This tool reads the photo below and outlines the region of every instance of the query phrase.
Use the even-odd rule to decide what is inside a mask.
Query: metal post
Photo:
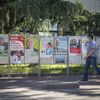
[[[11,77],[10,70],[10,33],[8,36],[8,77],[10,78]]]
[[[69,54],[67,54],[67,76],[68,78],[70,73],[69,66]]]
[[[68,78],[70,73],[69,66],[69,53],[68,50],[69,52],[68,47],[69,47],[68,44],[69,43],[68,40],[69,37],[67,37],[67,76]]]
[[[39,52],[38,50],[39,54],[38,63],[38,78],[42,77],[41,76],[41,71],[40,58],[40,37],[38,35],[38,46],[39,44],[38,48]]]

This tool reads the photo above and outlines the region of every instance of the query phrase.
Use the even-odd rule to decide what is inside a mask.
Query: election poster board
[[[69,63],[72,64],[81,64],[81,37],[79,36],[69,36],[68,39],[69,44],[68,42],[69,49]]]
[[[53,64],[53,37],[40,37],[40,64]]]
[[[97,49],[97,63],[100,64],[100,36],[96,36]]]
[[[8,40],[8,35],[4,35],[0,34],[0,64],[7,64],[8,62],[8,44],[9,38]]]
[[[10,63],[13,64],[23,64],[24,62],[24,36],[22,35],[10,35]]]
[[[55,37],[54,38],[54,63],[57,64],[66,64],[67,58],[68,49],[67,40],[67,36],[57,36]]]
[[[84,59],[87,54],[88,41],[87,36],[82,36],[82,63],[84,64],[85,63],[85,59]]]
[[[39,49],[38,38],[37,36],[29,35],[25,35],[25,63],[38,63],[39,59],[39,51],[38,53]]]

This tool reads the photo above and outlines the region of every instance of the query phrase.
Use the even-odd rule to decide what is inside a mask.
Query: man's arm
[[[87,56],[83,59],[86,59],[90,56],[95,52],[95,48],[92,48],[87,54]]]

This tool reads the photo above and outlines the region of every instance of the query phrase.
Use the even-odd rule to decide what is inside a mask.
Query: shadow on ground
[[[39,78],[35,77],[27,78],[9,78],[11,79],[5,78],[1,78],[0,81],[0,100],[54,100],[55,97],[57,98],[56,100],[61,100],[65,100],[63,96],[71,96],[71,98],[74,94],[75,97],[79,96],[79,97],[83,96],[81,97],[95,97],[99,98],[100,94],[100,78],[99,76],[91,77],[90,76],[90,80],[87,82],[80,82],[79,81],[81,78],[81,76],[69,77],[69,78],[65,76],[57,77],[53,77],[55,76],[51,77],[50,76],[48,77],[43,77]],[[50,83],[54,83],[55,81],[55,83],[62,82],[79,82],[80,85],[80,87],[81,88],[72,90],[68,89],[69,90],[63,89],[45,89],[42,87],[46,84]],[[70,100],[75,100],[75,98],[73,99]],[[79,100],[77,98],[76,100]],[[61,97],[63,98],[60,98]]]

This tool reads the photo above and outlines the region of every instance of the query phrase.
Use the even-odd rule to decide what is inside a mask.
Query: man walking
[[[93,35],[92,34],[88,34],[87,39],[88,37],[88,44],[87,51],[87,55],[84,59],[86,60],[84,68],[84,73],[82,81],[88,81],[88,70],[90,65],[92,65],[97,73],[98,74],[100,74],[100,69],[98,68],[97,67],[97,57],[96,50],[97,48],[96,43],[93,39]]]

